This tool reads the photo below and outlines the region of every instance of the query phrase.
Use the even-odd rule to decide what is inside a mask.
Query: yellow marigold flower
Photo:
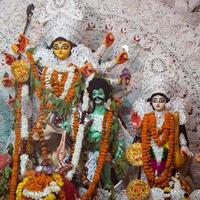
[[[46,196],[43,200],[56,200],[56,196],[54,194],[50,193],[50,194]]]
[[[56,182],[58,186],[62,187],[64,184],[62,177],[58,174],[56,173],[55,172],[52,176],[53,178]]]
[[[28,176],[27,178],[26,176],[20,184],[19,182],[16,192],[16,200],[21,200],[22,198],[22,192],[26,184],[29,180]]]

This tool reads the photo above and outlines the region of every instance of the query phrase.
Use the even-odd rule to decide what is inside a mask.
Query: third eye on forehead
[[[161,103],[165,103],[166,101],[164,97],[153,97],[152,102],[155,103],[159,103],[157,102]]]

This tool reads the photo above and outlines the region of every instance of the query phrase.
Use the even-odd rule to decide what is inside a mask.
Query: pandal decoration
[[[171,172],[173,168],[174,156],[174,142],[175,130],[174,117],[172,113],[168,112],[165,113],[164,122],[162,127],[158,132],[156,129],[156,118],[154,114],[155,113],[146,113],[144,116],[142,124],[141,136],[142,140],[142,156],[144,168],[145,173],[148,179],[150,186],[156,186],[162,188],[163,188],[167,186],[171,176]],[[155,143],[159,146],[163,146],[167,141],[169,146],[168,153],[165,168],[165,169],[159,177],[155,177],[155,175],[151,165],[150,164],[151,157],[150,153],[151,147],[151,138],[153,139]],[[162,134],[162,138],[160,140],[160,133]]]
[[[141,166],[143,165],[142,156],[142,148],[141,143],[135,143],[130,145],[129,145],[127,149],[126,150],[126,157],[127,159],[132,165],[137,166]]]
[[[36,200],[40,199],[45,200],[50,200],[63,199],[59,197],[62,196],[62,192],[61,189],[64,184],[64,183],[61,176],[59,174],[55,173],[51,174],[53,175],[48,175],[45,173],[40,173],[30,172],[29,175],[26,176],[20,184],[19,182],[16,193],[16,200],[25,200],[32,199]]]
[[[126,192],[129,199],[130,200],[145,200],[149,197],[150,193],[150,187],[148,183],[142,180],[135,180],[131,181],[127,187]]]
[[[101,173],[105,159],[109,149],[109,138],[111,131],[111,126],[113,117],[113,113],[111,109],[109,110],[104,115],[102,127],[102,134],[101,138],[99,155],[98,160],[97,166],[95,171],[93,179],[89,186],[88,190],[86,192],[81,198],[81,200],[87,200],[91,198],[93,194],[97,184],[100,178]]]

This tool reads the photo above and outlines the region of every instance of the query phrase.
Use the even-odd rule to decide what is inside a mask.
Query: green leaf
[[[36,48],[29,48],[27,51],[33,54],[34,53]]]
[[[17,98],[15,103],[16,107],[18,107],[20,110],[21,106],[21,101],[18,99]]]
[[[4,168],[4,175],[7,180],[10,176],[11,172],[12,171],[10,167],[9,168],[8,166]]]
[[[35,85],[35,87],[41,87],[41,82],[40,81],[35,79],[35,83],[34,81]]]

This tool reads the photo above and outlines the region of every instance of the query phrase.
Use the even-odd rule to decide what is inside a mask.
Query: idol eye
[[[160,98],[159,103],[165,103],[165,99],[161,99]]]
[[[59,50],[58,45],[54,45],[53,48],[54,50],[58,50],[58,48]]]
[[[64,45],[63,44],[62,49],[68,49],[70,47],[68,45]]]
[[[153,103],[157,103],[157,99],[153,99],[152,102]]]

